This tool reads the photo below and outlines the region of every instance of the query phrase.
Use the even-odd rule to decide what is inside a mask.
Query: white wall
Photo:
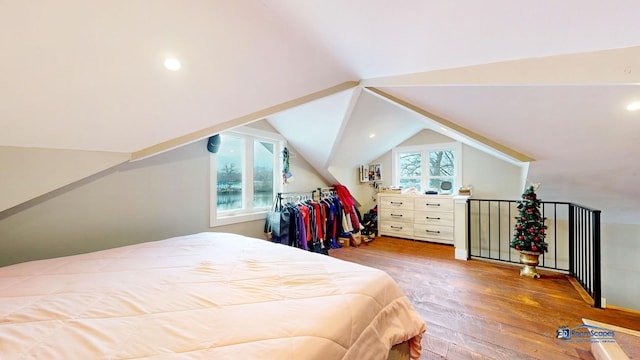
[[[290,170],[293,176],[293,178],[289,180],[289,183],[285,185],[283,191],[288,191],[292,192],[301,191],[309,191],[317,189],[319,187],[327,187],[329,185],[306,160],[306,159],[301,156],[295,148],[290,145],[288,147],[290,154]]]
[[[361,183],[356,188],[355,192],[361,195],[361,211],[365,212],[377,205],[377,192],[370,183]],[[379,185],[381,187],[387,187],[391,185],[392,180],[392,176],[391,172],[392,168],[392,154],[390,150],[370,163],[381,164],[381,181]],[[359,176],[359,169],[355,169],[357,176]]]
[[[640,311],[640,225],[603,223],[601,228],[602,272],[602,295],[606,298],[607,304]]]
[[[463,154],[462,160],[463,164],[462,182],[464,186],[473,185],[473,198],[488,199],[515,200],[520,198],[524,188],[523,167],[527,165],[518,166],[490,155],[475,148],[463,144],[462,148]]]
[[[495,157],[477,149],[463,144],[462,149],[462,184],[467,185],[473,185],[473,197],[478,198],[511,200],[520,198],[523,190],[523,172],[521,167]],[[453,142],[451,138],[430,130],[424,130],[403,142],[398,146],[409,146]],[[390,150],[371,163],[381,163],[382,179],[381,186],[391,186],[392,156]],[[352,193],[364,194],[362,200],[362,209],[367,210],[376,205],[370,195],[372,191],[370,184],[361,184]],[[352,169],[357,173],[358,169]]]
[[[328,184],[298,151],[298,150],[289,143],[287,146],[290,154],[290,171],[293,176],[289,181],[288,184],[284,184],[283,189],[284,192],[309,191],[317,189],[319,187],[326,187]],[[262,120],[246,125],[246,126],[270,132],[279,133],[267,120]]]
[[[367,200],[367,197],[363,191],[364,189],[359,180],[359,175],[357,171],[355,173],[353,167],[341,167],[329,166],[328,169],[329,173],[338,181],[338,183],[346,187],[349,191],[356,202],[356,206],[360,209],[364,208],[363,204],[363,200]]]

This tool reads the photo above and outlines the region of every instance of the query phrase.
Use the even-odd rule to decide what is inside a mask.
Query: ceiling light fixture
[[[637,101],[632,103],[628,105],[627,106],[627,110],[632,111],[640,110],[640,101]]]
[[[375,137],[375,133],[373,133],[369,135],[369,138],[374,138]]]
[[[627,110],[632,111],[640,110],[640,102],[633,102],[627,106]]]
[[[180,69],[181,68],[181,64],[180,61],[174,58],[169,58],[165,60],[164,63],[165,68],[166,68],[171,71],[176,71]]]

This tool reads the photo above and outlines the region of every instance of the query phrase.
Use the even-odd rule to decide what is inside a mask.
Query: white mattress
[[[289,247],[227,233],[203,233],[67,257],[36,261],[0,268],[0,359],[318,359],[385,359],[392,345],[411,339],[413,358],[419,358],[421,337],[426,328],[424,322],[393,280],[382,271]]]

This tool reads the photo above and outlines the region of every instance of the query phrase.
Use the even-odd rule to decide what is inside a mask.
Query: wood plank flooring
[[[565,325],[571,328],[582,324],[582,317],[635,330],[640,330],[640,314],[610,309],[596,309],[586,302],[565,275],[541,271],[542,278],[534,279],[519,277],[519,267],[477,260],[465,261],[455,260],[452,246],[385,237],[379,237],[374,241],[356,248],[352,247],[331,250],[330,256],[385,270],[393,277],[422,316],[427,324],[427,331],[423,339],[423,359],[593,359],[589,343],[558,341],[555,337],[558,327]]]

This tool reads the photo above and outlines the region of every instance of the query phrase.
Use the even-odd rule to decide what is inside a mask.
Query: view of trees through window
[[[399,181],[399,185],[405,188],[415,187],[419,191],[421,190],[422,172],[422,156],[421,152],[399,153],[399,170],[400,174]]]
[[[442,182],[446,181],[453,184],[454,180],[454,168],[455,164],[454,159],[454,154],[452,150],[448,150],[444,151],[433,151],[429,152],[430,172],[429,187],[433,189],[441,189]]]
[[[398,153],[399,185],[405,188],[414,187],[419,191],[430,189],[440,191],[442,182],[447,181],[453,183],[455,170],[455,160],[453,150],[439,150],[435,151],[420,151],[402,152]],[[424,169],[427,175],[423,176],[423,165],[428,165],[428,169]]]
[[[274,187],[274,161],[275,143],[271,141],[261,140],[248,136],[221,134],[221,142],[219,151],[216,155],[217,195],[217,210],[221,211],[230,210],[238,210],[247,208],[256,208],[269,207],[272,203]],[[244,200],[248,196],[251,202]]]
[[[253,206],[254,208],[270,206],[272,204],[274,191],[274,179],[275,175],[273,166],[274,162],[274,149],[275,147],[273,143],[262,141],[254,141],[254,159],[253,182]]]

